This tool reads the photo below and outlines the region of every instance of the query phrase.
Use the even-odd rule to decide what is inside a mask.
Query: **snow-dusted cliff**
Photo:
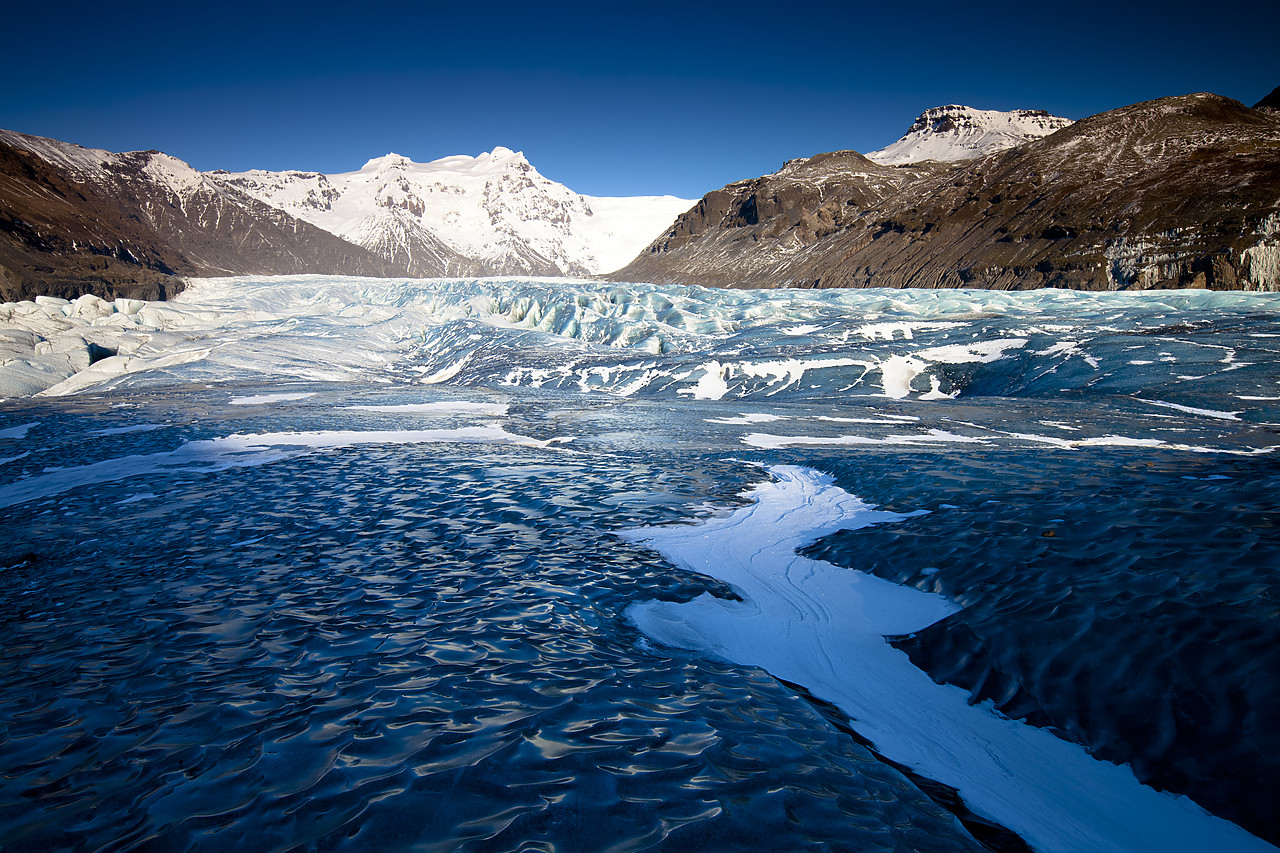
[[[540,175],[522,154],[501,147],[475,157],[459,155],[420,164],[394,153],[370,160],[358,171],[330,175],[302,172],[211,173],[211,177],[396,262],[415,274],[515,274],[586,275],[610,271],[625,264],[694,202],[669,196],[606,198],[586,197]]]
[[[872,161],[886,165],[895,165],[925,161],[953,162],[977,158],[1046,136],[1071,124],[1071,120],[1054,116],[1042,110],[1017,110],[1005,112],[979,109],[957,105],[948,105],[928,109],[918,117],[903,137],[889,146],[866,155]]]

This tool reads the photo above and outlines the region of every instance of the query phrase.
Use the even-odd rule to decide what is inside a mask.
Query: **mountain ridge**
[[[765,223],[695,222],[711,193],[627,267],[612,276],[618,279],[744,287],[975,287],[1024,290],[1047,286],[1100,290],[1195,287],[1280,290],[1280,116],[1217,95],[1201,93],[1144,102],[1080,120],[1038,139],[952,166],[922,162],[905,167],[920,170],[876,203],[865,207],[849,196],[848,175],[829,178],[820,202],[775,173],[769,192],[778,197],[789,194],[798,201]],[[723,188],[739,206],[759,208],[758,187],[747,180]],[[845,210],[844,216],[819,233],[799,226],[829,210]],[[697,239],[676,239],[697,231]]]
[[[98,296],[161,299],[182,290],[184,276],[315,273],[388,277],[507,275],[585,276],[624,264],[691,202],[669,196],[603,198],[585,197],[539,175],[521,153],[500,147],[475,157],[456,155],[423,165],[393,153],[369,160],[360,170],[339,177],[367,191],[352,198],[343,182],[315,172],[200,172],[179,159],[155,150],[117,153],[6,130],[0,132],[0,301],[91,293]],[[440,216],[437,228],[423,218],[432,211],[431,190],[456,202]],[[424,169],[436,178],[426,190],[419,179]],[[456,218],[452,233],[445,222],[451,212]]]
[[[630,261],[652,237],[693,202],[669,196],[637,196],[623,200],[583,196],[539,174],[521,152],[499,147],[474,157],[458,154],[421,164],[394,153],[371,159],[358,171],[334,174],[253,171],[241,173],[213,172],[211,177],[339,236],[404,263],[409,274],[422,276],[515,274],[584,276],[607,272]],[[426,263],[413,246],[428,247]]]
[[[419,163],[394,152],[370,159],[357,171],[332,175],[300,171],[200,172],[162,151],[116,153],[0,130],[0,299],[80,295],[161,299],[182,288],[182,276],[315,273],[396,277],[543,275],[735,287],[972,287],[1023,289],[1048,286],[1100,290],[1182,287],[1280,290],[1280,116],[1273,93],[1252,108],[1209,92],[1156,99],[1072,122],[1041,110],[987,111],[952,104],[926,110],[897,142],[868,155],[843,150],[790,160],[770,175],[733,182],[693,202],[668,196],[586,197],[540,175],[521,153],[507,148]]]
[[[88,292],[107,297],[164,298],[181,290],[183,276],[229,274],[282,274],[326,270],[334,274],[395,275],[394,268],[371,253],[237,191],[218,186],[181,161],[156,151],[113,153],[9,131],[0,131],[0,295],[9,300],[40,295],[73,296]]]

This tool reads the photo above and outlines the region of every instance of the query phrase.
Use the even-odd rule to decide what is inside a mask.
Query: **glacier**
[[[730,583],[741,599],[730,602],[707,593],[688,603],[657,601],[635,604],[627,612],[645,633],[671,645],[719,655],[740,663],[759,665],[778,677],[804,686],[841,707],[880,751],[958,789],[970,805],[1016,831],[1037,850],[1070,853],[1077,850],[1266,849],[1270,846],[1214,819],[1187,799],[1167,797],[1139,784],[1127,770],[1094,758],[1045,731],[1016,723],[968,702],[964,690],[937,686],[901,652],[884,643],[884,636],[918,631],[960,610],[945,598],[797,555],[796,551],[825,534],[908,518],[916,515],[876,511],[812,470],[781,465],[769,471],[776,482],[753,488],[751,505],[697,524],[626,531],[623,537],[655,549],[680,566]],[[760,637],[786,637],[785,643],[761,644]]]
[[[0,847],[224,847],[483,850],[539,845],[612,848],[981,850],[1017,836],[1034,850],[1263,850],[1280,839],[1271,805],[1280,577],[1274,503],[1280,483],[1280,305],[1267,293],[715,290],[555,278],[373,279],[294,276],[197,279],[173,302],[44,299],[0,306],[0,710]]]

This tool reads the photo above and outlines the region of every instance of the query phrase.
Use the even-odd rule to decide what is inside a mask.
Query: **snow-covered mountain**
[[[182,288],[179,276],[234,274],[286,274],[327,270],[337,274],[386,276],[399,272],[381,257],[201,173],[180,160],[157,151],[117,153],[9,131],[0,131],[0,295],[11,300],[40,294],[74,296],[87,291],[110,297],[161,298]]]
[[[953,162],[977,158],[1046,136],[1071,124],[1071,120],[1054,116],[1042,110],[1016,110],[1006,112],[976,109],[958,104],[928,109],[918,117],[903,137],[889,146],[866,155],[869,160],[885,165],[896,165],[932,160],[942,162]]]
[[[459,155],[420,164],[394,153],[370,160],[359,171],[329,175],[311,172],[213,172],[210,177],[370,250],[406,268],[411,275],[486,275],[490,274],[587,275],[612,271],[627,263],[694,201],[665,196],[615,198],[583,196],[541,175],[521,153],[501,147],[475,157]]]
[[[182,289],[182,276],[315,273],[378,276],[589,275],[621,268],[693,202],[668,196],[607,198],[586,197],[540,175],[521,154],[502,148],[477,157],[455,156],[420,165],[394,153],[372,160],[356,172],[334,175],[300,172],[203,173],[159,150],[119,153],[8,131],[0,131],[0,299],[23,299],[38,294],[73,297],[89,291],[103,297],[160,298]]]

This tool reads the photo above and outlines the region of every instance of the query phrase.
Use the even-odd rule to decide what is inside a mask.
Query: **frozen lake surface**
[[[1280,779],[1280,563],[1280,302],[1272,295],[1165,292],[720,291],[553,280],[394,281],[296,277],[199,281],[175,303],[6,306],[0,318],[19,354],[0,368],[0,383],[48,390],[0,403],[0,849],[681,850],[966,850],[1031,848],[1039,850],[1264,850],[1280,839],[1273,792]],[[96,347],[79,370],[63,369],[72,336]]]

